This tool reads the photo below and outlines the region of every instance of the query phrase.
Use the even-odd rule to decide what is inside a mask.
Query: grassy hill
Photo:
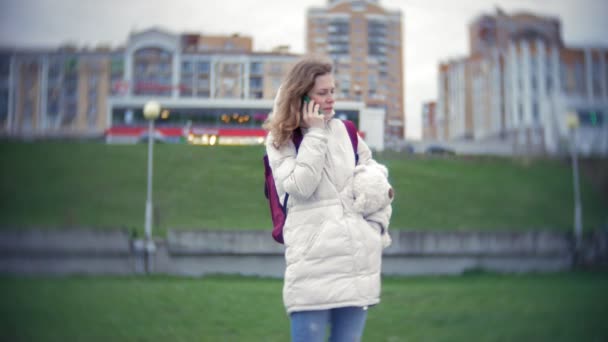
[[[504,230],[547,229],[570,230],[572,226],[572,176],[569,164],[554,160],[537,160],[525,163],[507,158],[422,158],[392,153],[376,154],[377,159],[388,166],[391,180],[397,195],[393,209],[392,229],[437,230]],[[0,142],[1,165],[0,172],[0,226],[5,228],[18,227],[88,227],[109,228],[124,227],[142,234],[146,193],[147,145],[114,146],[97,143],[30,143]],[[156,210],[154,234],[162,237],[168,228],[201,229],[269,229],[270,223],[268,208],[263,193],[262,147],[201,147],[157,144],[155,148],[154,199]],[[608,223],[608,205],[587,179],[582,179],[585,231]]]

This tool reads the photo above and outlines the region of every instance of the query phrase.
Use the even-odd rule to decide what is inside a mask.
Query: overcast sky
[[[325,7],[327,0],[222,0],[218,1],[198,0],[0,0],[0,46],[52,47],[67,42],[93,47],[101,43],[115,46],[124,44],[130,31],[138,31],[154,26],[162,27],[174,33],[180,33],[185,31],[209,34],[239,34],[253,36],[255,50],[268,50],[277,45],[289,44],[292,52],[305,53],[305,21],[307,7]],[[436,99],[437,62],[468,54],[467,24],[480,14],[494,14],[497,5],[508,13],[527,11],[542,15],[559,17],[562,22],[562,33],[567,46],[591,45],[608,47],[608,0],[380,0],[380,4],[387,9],[400,10],[403,15],[405,70],[405,95],[408,139],[420,137],[421,102]]]

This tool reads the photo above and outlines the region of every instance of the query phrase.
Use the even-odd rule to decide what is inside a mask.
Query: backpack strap
[[[301,128],[296,128],[292,133],[292,142],[294,143],[296,150],[296,155],[297,153],[300,145],[303,139],[303,136]]]
[[[297,155],[300,146],[303,139],[303,136],[301,128],[296,128],[292,133],[292,138],[291,138],[294,145],[295,145],[296,153]],[[283,212],[286,213],[287,205],[287,203],[289,196],[288,192],[287,194],[286,192],[285,197],[282,206]]]
[[[358,133],[357,129],[355,125],[352,121],[348,120],[342,120],[346,128],[349,135],[355,156],[355,165],[359,164],[358,163],[359,156],[358,155]]]

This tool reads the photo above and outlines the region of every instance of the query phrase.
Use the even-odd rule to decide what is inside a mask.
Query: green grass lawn
[[[414,158],[392,153],[376,154],[379,161],[388,165],[391,181],[398,194],[393,207],[392,229],[439,230],[501,230],[547,229],[570,230],[573,222],[572,174],[569,164],[554,160],[540,160],[524,163],[509,158]],[[98,143],[20,143],[0,142],[2,165],[0,169],[0,227],[83,227],[112,228],[125,227],[141,234],[143,230],[146,189],[147,148],[146,144],[121,146]],[[154,201],[156,212],[154,234],[163,237],[169,228],[188,229],[269,229],[270,223],[268,208],[263,193],[262,147],[198,147],[183,145],[157,144],[155,148]],[[582,188],[585,231],[608,223],[608,205],[584,178]]]
[[[282,280],[236,277],[181,278],[173,277],[95,277],[46,278],[4,277],[0,279],[0,339],[6,341],[289,341],[289,323],[281,301]],[[605,321],[608,314],[608,273],[561,273],[542,275],[509,275],[479,274],[451,277],[386,278],[383,284],[382,304],[370,309],[363,341],[429,341],[433,342],[484,341],[608,341],[608,331]]]

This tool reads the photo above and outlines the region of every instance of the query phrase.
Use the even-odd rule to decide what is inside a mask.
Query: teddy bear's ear
[[[359,173],[364,172],[367,168],[367,166],[365,165],[357,165],[354,170],[354,173],[355,175]]]
[[[383,173],[385,177],[388,177],[388,170],[385,166],[381,164],[377,164],[376,167],[379,171]]]

